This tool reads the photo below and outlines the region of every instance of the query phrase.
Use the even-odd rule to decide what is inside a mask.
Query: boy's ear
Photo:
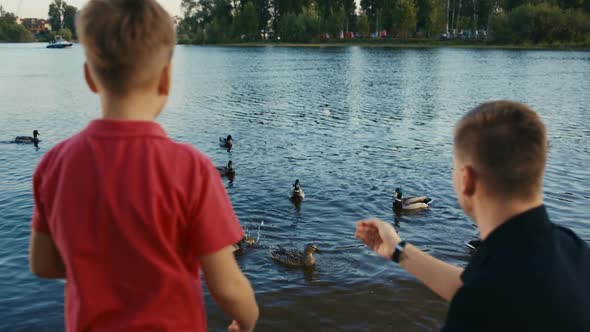
[[[171,87],[172,64],[168,63],[163,69],[161,73],[160,79],[158,85],[158,95],[161,96],[169,96],[169,94]]]
[[[84,74],[86,82],[90,90],[94,93],[98,93],[98,89],[96,84],[93,78],[91,73],[87,62],[85,62],[84,65]]]

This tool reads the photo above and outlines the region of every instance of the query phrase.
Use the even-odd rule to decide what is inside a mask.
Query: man
[[[590,331],[590,248],[570,230],[551,223],[543,203],[542,184],[548,149],[545,127],[536,113],[525,105],[507,101],[483,103],[465,115],[455,127],[453,183],[461,208],[477,223],[483,243],[465,269],[445,263],[402,241],[392,226],[379,220],[365,220],[358,223],[355,235],[377,253],[398,263],[443,298],[451,302],[444,331]]]

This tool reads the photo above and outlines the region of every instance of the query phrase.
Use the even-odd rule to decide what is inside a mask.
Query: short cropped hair
[[[467,113],[458,123],[455,128],[454,145],[456,154],[460,159],[470,161],[488,189],[492,194],[513,197],[529,198],[541,191],[547,156],[548,146],[545,127],[539,116],[528,106],[520,103],[508,101],[495,101],[481,104]]]
[[[176,40],[173,22],[171,17],[156,0],[90,0],[83,8],[77,16],[76,25],[80,41],[84,46],[88,64],[93,75],[105,88],[108,92],[119,95],[128,93],[131,89],[142,88],[154,82],[171,59]]]

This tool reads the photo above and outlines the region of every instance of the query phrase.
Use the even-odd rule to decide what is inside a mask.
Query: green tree
[[[327,32],[335,36],[337,36],[346,29],[346,14],[342,6],[337,11],[325,18],[324,21],[322,32]]]
[[[244,6],[241,16],[241,34],[246,35],[248,39],[252,40],[253,39],[258,39],[260,30],[259,29],[259,20],[258,13],[257,9],[251,1],[248,1]]]
[[[367,37],[370,33],[370,28],[369,19],[367,15],[360,15],[362,16],[358,16],[358,21],[357,23],[358,31],[363,37]]]
[[[32,35],[25,27],[21,25],[16,23],[16,16],[12,13],[6,12],[0,4],[0,41],[15,42],[29,42],[34,41],[34,37]]]
[[[184,17],[177,29],[180,41],[185,42],[189,41],[197,43],[212,42],[222,42],[231,39],[233,30],[233,8],[232,1],[228,0],[181,0],[181,8],[184,13]]]
[[[510,42],[511,38],[511,34],[508,27],[509,25],[508,15],[504,13],[499,13],[501,14],[491,16],[489,24],[490,40],[498,44],[506,44]]]
[[[60,36],[64,39],[70,41],[71,39],[72,41],[73,35],[72,31],[67,28],[63,28],[57,31],[53,31],[51,34],[51,40],[55,40],[56,36]]]
[[[479,0],[478,9],[478,16],[479,16],[477,25],[477,29],[481,29],[488,30],[489,24],[489,19],[493,13],[496,2],[495,0]]]
[[[72,36],[73,38],[77,38],[76,32],[75,19],[78,9],[74,6],[68,5],[66,4],[63,14],[63,26],[68,29],[72,32]]]
[[[385,29],[389,31],[392,31],[394,27],[394,21],[393,17],[397,0],[388,0],[383,2],[383,6],[381,10],[378,14],[378,19],[379,25],[376,29],[379,30]]]
[[[415,32],[416,24],[416,19],[417,9],[414,0],[399,0],[395,9],[393,17],[394,17],[395,27],[398,34],[401,38],[406,38],[410,36]]]
[[[300,14],[288,13],[282,16],[278,26],[278,31],[282,39],[286,41],[301,42],[309,42],[315,39],[320,32],[320,25],[321,21],[316,8],[313,4],[311,6],[304,8]]]
[[[492,17],[491,23],[492,41],[496,43],[511,43],[515,44],[528,43],[536,44],[541,43],[547,44],[556,43],[590,43],[590,16],[582,11],[570,9],[566,10],[561,9],[557,6],[546,3],[542,3],[537,5],[523,5],[518,7],[506,14],[497,15]]]
[[[368,18],[370,26],[370,31],[373,31],[377,29],[378,17],[379,13],[383,11],[384,0],[361,0],[361,7],[363,12]]]
[[[427,36],[431,36],[439,32],[440,28],[437,24],[439,20],[439,7],[437,1],[433,0],[417,0],[417,12],[416,17],[418,29],[419,29],[425,32]]]
[[[268,30],[269,22],[271,18],[270,7],[271,3],[270,0],[252,0],[252,4],[253,4],[256,12],[256,16],[258,21],[257,24],[257,28],[260,32],[262,30],[266,31]]]
[[[52,30],[58,30],[64,27],[64,15],[65,9],[67,5],[64,0],[54,0],[49,6],[48,17],[49,15],[49,21],[52,27]]]
[[[342,6],[344,10],[346,16],[346,20],[345,22],[347,31],[356,31],[356,4],[355,0],[343,0],[342,2]]]
[[[288,13],[281,15],[277,28],[280,35],[283,40],[288,41],[297,41],[297,36],[299,30],[303,29],[303,27],[297,27],[298,22],[296,13],[289,12]]]
[[[299,14],[297,18],[298,22],[297,25],[304,28],[299,32],[298,40],[304,42],[310,42],[314,40],[320,33],[320,25],[321,21],[318,13],[317,6],[316,8],[313,3],[308,7],[304,8],[301,14]]]

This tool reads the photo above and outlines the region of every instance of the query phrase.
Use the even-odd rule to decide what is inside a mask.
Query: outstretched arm
[[[249,281],[243,274],[238,266],[232,251],[232,247],[229,246],[211,255],[200,257],[200,262],[202,267],[209,291],[223,311],[235,320],[229,328],[230,331],[253,331],[255,325],[259,315],[259,309],[255,299],[254,292]]]
[[[400,265],[440,296],[446,300],[450,301],[462,285],[461,276],[463,269],[437,259],[423,252],[419,249],[409,243],[405,248],[400,260]],[[390,261],[396,246],[401,240],[399,236],[392,225],[376,219],[358,221],[356,228],[355,236],[378,254]]]

